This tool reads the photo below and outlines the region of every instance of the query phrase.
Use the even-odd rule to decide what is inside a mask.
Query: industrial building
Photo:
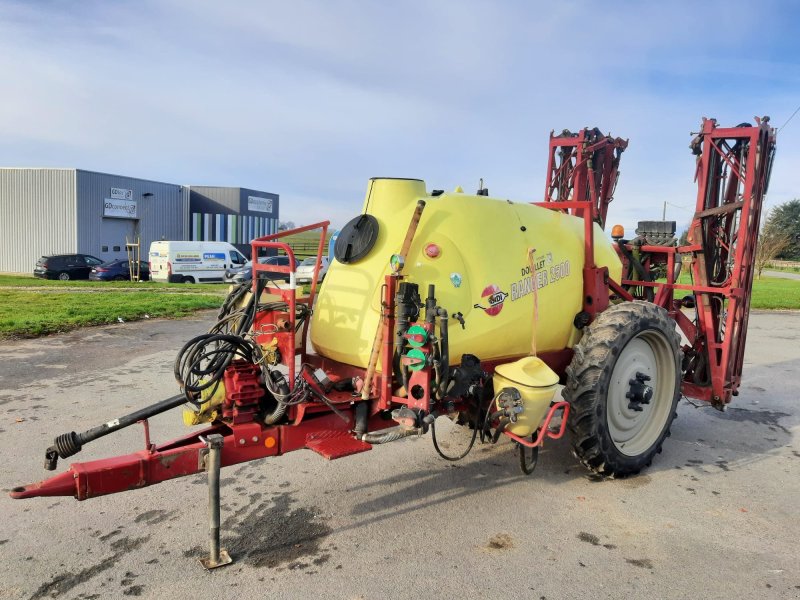
[[[52,254],[81,253],[93,255],[105,261],[126,257],[126,243],[139,239],[142,257],[145,261],[151,241],[158,240],[207,240],[230,241],[248,255],[247,244],[254,237],[278,231],[278,195],[241,188],[187,186],[71,168],[0,168],[0,272],[31,273],[39,257]]]
[[[250,256],[249,243],[251,239],[278,232],[279,196],[273,193],[263,192],[245,188],[200,186],[189,186],[191,219],[189,239],[197,241],[226,241],[234,245],[247,256]]]

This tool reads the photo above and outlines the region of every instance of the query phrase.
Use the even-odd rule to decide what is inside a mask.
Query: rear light
[[[167,272],[168,276],[171,276],[172,274],[172,267],[171,262],[168,261],[167,264],[167,268],[168,266]]]
[[[148,262],[147,265],[147,267],[148,271],[152,271],[152,262]]]

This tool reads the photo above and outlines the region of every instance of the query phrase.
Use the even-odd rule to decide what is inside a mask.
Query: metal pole
[[[206,463],[209,491],[210,542],[210,558],[200,560],[201,564],[208,570],[230,564],[232,560],[227,551],[220,548],[220,483],[221,451],[224,441],[223,435],[218,434],[211,434],[207,438],[208,453],[206,457]]]
[[[186,395],[180,394],[116,419],[81,433],[72,432],[63,434],[56,438],[53,446],[47,449],[45,459],[45,470],[56,470],[58,457],[64,459],[79,453],[84,445],[99,438],[176,407],[186,402]]]

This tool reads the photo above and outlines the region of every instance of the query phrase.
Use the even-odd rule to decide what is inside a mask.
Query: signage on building
[[[130,200],[108,198],[104,200],[104,205],[103,216],[106,217],[133,219],[137,219],[137,205],[136,201]]]
[[[273,200],[268,198],[248,196],[248,211],[259,212],[272,214],[273,210]]]
[[[132,200],[133,191],[130,189],[117,188],[113,187],[110,190],[110,195],[112,199]]]

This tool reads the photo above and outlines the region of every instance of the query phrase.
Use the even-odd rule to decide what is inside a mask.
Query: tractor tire
[[[681,363],[680,340],[675,324],[664,309],[648,302],[634,301],[613,305],[599,315],[585,331],[583,337],[575,347],[573,359],[567,369],[567,378],[564,396],[571,406],[568,423],[573,453],[584,466],[602,477],[623,477],[636,474],[651,464],[655,455],[661,452],[663,442],[669,435],[680,395]]]

